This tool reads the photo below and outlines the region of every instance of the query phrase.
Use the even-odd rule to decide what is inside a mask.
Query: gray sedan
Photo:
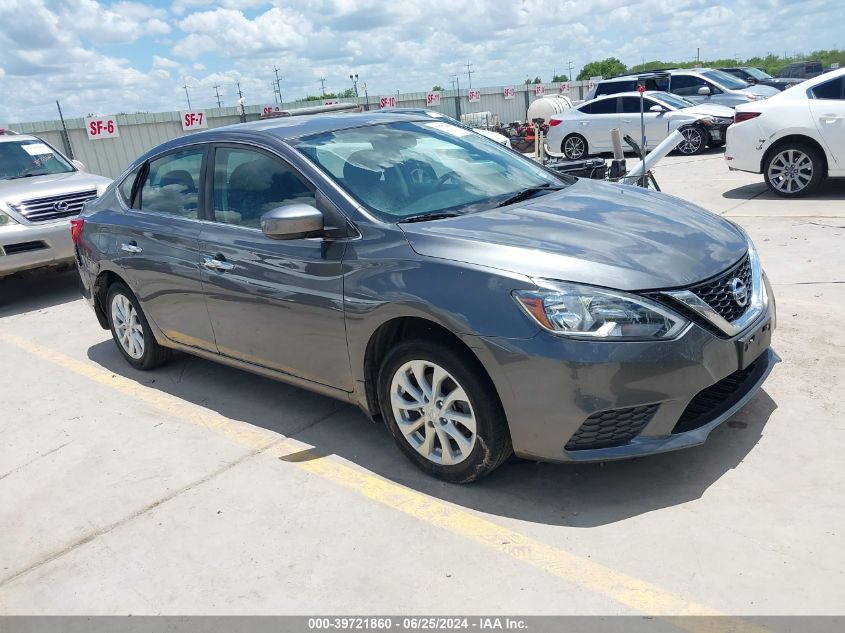
[[[635,188],[563,177],[469,130],[423,114],[395,112],[289,117],[211,130],[170,141],[144,155],[72,224],[77,260],[85,293],[102,327],[111,329],[118,351],[135,368],[151,369],[179,350],[272,377],[359,405],[372,419],[384,422],[405,454],[424,471],[450,481],[467,482],[491,472],[510,456],[563,462],[617,459],[694,446],[750,399],[769,373],[775,358],[769,347],[775,321],[774,300],[754,246],[743,231],[726,220],[675,198]]]

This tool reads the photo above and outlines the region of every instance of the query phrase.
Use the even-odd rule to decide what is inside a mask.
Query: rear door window
[[[845,94],[843,94],[843,90],[845,90],[845,77],[840,77],[838,78],[818,85],[812,89],[813,94],[816,99],[826,99],[841,100],[845,99]]]
[[[608,98],[592,102],[591,107],[591,114],[609,114],[617,112],[617,104],[618,98]]]
[[[204,148],[192,148],[167,155],[149,162],[146,175],[134,201],[133,208],[196,220],[199,216],[199,196],[204,152]]]
[[[608,95],[631,91],[636,89],[636,80],[605,82],[600,83],[596,91],[596,96]]]
[[[703,87],[710,85],[703,79],[693,75],[686,75],[680,74],[671,76],[671,92],[683,96],[698,96],[698,90]]]

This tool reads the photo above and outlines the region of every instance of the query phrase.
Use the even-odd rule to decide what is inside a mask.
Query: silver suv
[[[69,263],[73,258],[73,247],[70,235],[69,218],[79,215],[85,202],[96,197],[105,190],[111,180],[101,176],[85,173],[82,163],[68,159],[43,140],[36,137],[0,130],[0,278],[25,270]]]
[[[636,91],[638,80],[643,79],[647,90],[671,92],[696,103],[709,103],[731,107],[757,100],[767,98],[779,93],[777,89],[770,86],[760,85],[753,85],[722,71],[710,68],[674,69],[662,71],[652,71],[621,76],[599,81],[593,89],[586,94],[585,101],[599,96]]]

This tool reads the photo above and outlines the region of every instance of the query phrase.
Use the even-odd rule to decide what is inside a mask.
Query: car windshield
[[[757,68],[753,67],[744,68],[745,72],[746,72],[753,77],[758,80],[767,80],[772,79],[772,76],[765,72]]]
[[[682,109],[695,106],[696,104],[680,96],[664,92],[655,92],[650,94],[653,98],[660,101],[665,104],[678,109]]]
[[[0,179],[12,179],[51,174],[70,172],[74,171],[74,167],[51,147],[42,141],[31,139],[32,140],[8,141],[0,142]]]
[[[716,70],[709,70],[701,73],[701,75],[717,84],[721,87],[731,90],[741,90],[749,87],[748,83],[734,76],[722,71]]]
[[[342,187],[367,208],[387,222],[472,212],[493,208],[518,196],[539,194],[546,189],[559,189],[575,181],[553,173],[495,142],[471,131],[444,121],[415,121],[379,124],[306,136],[291,143],[301,152],[316,163]]]

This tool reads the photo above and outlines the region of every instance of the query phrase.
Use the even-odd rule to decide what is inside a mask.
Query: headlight
[[[758,99],[757,95],[751,94],[746,94],[745,96],[748,101],[754,101]]]
[[[545,288],[528,291],[514,291],[513,295],[521,307],[544,328],[557,334],[578,338],[615,340],[634,339],[671,339],[683,330],[687,321],[656,303],[644,298],[620,292],[580,285],[555,282],[540,282]]]
[[[17,224],[16,220],[15,220],[10,216],[1,210],[0,211],[0,226],[6,226],[10,225]]]

